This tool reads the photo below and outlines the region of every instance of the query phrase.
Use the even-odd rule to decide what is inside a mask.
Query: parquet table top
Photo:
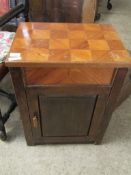
[[[117,33],[114,28],[110,25],[104,24],[83,24],[61,23],[32,23],[21,23],[17,30],[16,36],[11,48],[10,53],[20,53],[20,59],[12,60],[8,57],[6,60],[6,65],[12,67],[20,67],[41,66],[59,66],[86,65],[96,67],[100,66],[115,67],[131,67],[131,59],[129,55]]]

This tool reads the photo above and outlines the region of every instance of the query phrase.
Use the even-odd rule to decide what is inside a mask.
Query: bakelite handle
[[[36,114],[35,114],[32,119],[34,129],[35,128],[39,127],[38,126],[38,118]]]

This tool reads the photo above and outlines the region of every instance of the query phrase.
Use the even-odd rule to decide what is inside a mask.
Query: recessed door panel
[[[54,96],[52,95],[46,96],[42,95],[44,96],[39,96],[40,113],[42,129],[42,135],[45,136],[87,136],[87,135],[89,128],[95,105],[96,99],[96,95],[82,96],[73,97],[67,96]]]

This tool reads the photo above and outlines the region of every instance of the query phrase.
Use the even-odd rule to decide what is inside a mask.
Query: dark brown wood
[[[8,73],[8,69],[9,68],[5,67],[4,63],[1,63],[0,66],[0,82],[2,80],[4,76]]]
[[[96,107],[95,106],[95,110],[91,123],[90,128],[88,136],[93,140],[95,141],[97,138],[99,134],[100,130],[98,130],[98,129],[102,122],[103,121],[103,117],[105,110],[106,105],[110,91],[109,89],[108,94],[104,95],[104,94],[98,97]]]
[[[23,123],[24,130],[26,139],[28,145],[32,145],[34,144],[32,135],[32,131],[30,122],[30,118],[28,110],[28,106],[27,102],[26,95],[24,87],[22,74],[21,72],[21,68],[10,68],[10,70],[12,81],[13,83],[16,96],[18,105],[19,107],[20,112],[22,121]]]
[[[124,83],[119,96],[118,99],[116,107],[117,107],[131,95],[131,69],[128,69],[128,72],[124,81]],[[130,56],[131,55],[131,51],[129,51]]]
[[[40,21],[59,22],[85,22],[89,23],[90,22],[94,22],[94,21],[96,10],[97,1],[95,0],[38,0],[40,1],[33,0],[29,0],[29,12],[30,20],[32,21],[36,21],[40,22]]]
[[[121,102],[124,102],[131,94],[131,80],[129,80],[129,82],[124,84],[121,90],[118,100],[116,107],[117,107],[123,103]]]
[[[78,1],[80,0],[71,0],[73,1],[67,0],[48,0],[46,1],[47,9],[47,15],[49,19],[49,21],[63,21],[67,22],[65,21],[72,22],[81,22],[82,12],[82,8],[84,1],[85,0]]]
[[[12,74],[15,89],[21,111],[22,116],[23,120],[23,124],[25,128],[25,133],[28,145],[47,143],[87,143],[93,141],[98,144],[102,139],[109,122],[120,91],[122,86],[128,69],[118,69],[116,74],[114,74],[114,81],[111,89],[111,86],[85,85],[87,86],[41,86],[27,87],[25,94],[25,89],[21,75],[21,70],[17,68],[11,69],[11,76]],[[90,112],[80,108],[80,110],[83,114],[80,115],[80,116],[84,116],[84,112],[86,116],[79,119],[79,111],[75,110],[78,114],[78,119],[76,113],[74,114],[76,121],[71,119],[69,113],[72,111],[67,109],[69,107],[71,110],[71,106],[76,105],[77,100],[79,101],[78,104],[82,107],[85,102],[91,111]],[[34,127],[34,123],[33,117],[36,116],[37,121],[38,125]],[[67,115],[64,115],[64,104],[67,110]],[[63,125],[64,123],[67,125],[69,124],[68,129]],[[71,96],[75,96],[75,100],[72,100]],[[19,82],[16,83],[16,78],[18,79],[19,76]],[[32,143],[31,143],[27,140],[31,138]],[[28,101],[27,103],[26,92],[28,97]],[[61,107],[61,112],[59,109],[59,104]],[[78,128],[77,123],[81,123]],[[24,114],[26,114],[26,118],[23,117]],[[29,112],[27,107],[29,104]],[[88,98],[86,100],[86,94]],[[30,112],[30,117],[28,116]],[[58,125],[58,127],[54,126]],[[81,127],[83,124],[83,128]],[[84,134],[87,133],[87,135]]]
[[[38,0],[40,1],[32,0],[28,0],[29,2],[29,12],[30,20],[33,21],[31,20],[36,21],[46,21],[46,4],[45,0]]]
[[[77,87],[74,83],[74,85],[58,85],[42,86],[37,85],[33,86],[26,86],[25,84],[25,86],[27,93],[30,93],[31,91],[32,95],[35,90],[36,94],[45,95],[54,95],[54,94],[59,96],[60,95],[64,95],[62,94],[66,95],[66,94],[71,96],[71,95],[75,96],[79,95],[80,96],[84,94],[85,95],[90,95],[95,94],[95,95],[99,94],[100,95],[104,95],[102,94],[108,95],[109,91],[112,86],[113,85],[108,86],[96,85],[77,85]]]
[[[41,137],[40,139],[36,139],[35,141],[35,145],[44,144],[68,144],[73,143],[71,144],[77,143],[81,144],[81,143],[85,144],[90,143],[94,143],[93,139],[92,141],[88,136],[79,136],[77,137]]]
[[[130,96],[128,95],[131,95],[131,69],[128,69],[128,72],[125,79],[123,86],[119,95],[119,96],[116,107],[117,107]]]
[[[86,143],[94,140],[90,136],[88,140],[87,138],[89,131],[90,124],[96,110],[98,110],[96,106],[100,106],[103,110],[105,101],[101,104],[99,98],[103,100],[103,96],[107,98],[110,91],[110,87],[106,86],[101,86],[88,85],[84,86],[41,86],[27,87],[26,90],[28,98],[29,110],[30,112],[31,122],[33,133],[33,137],[35,140],[35,144],[40,143],[74,143],[72,142],[80,143],[81,141]],[[34,127],[33,121],[34,113],[38,119],[38,128]],[[73,117],[71,111],[76,105],[76,111],[73,109],[74,113]],[[66,125],[64,128],[64,124]],[[56,128],[56,124],[58,127]],[[65,104],[65,109],[64,107]],[[86,108],[87,105],[87,110]],[[68,126],[68,131],[67,129]],[[65,136],[63,137],[60,136]]]
[[[55,93],[54,96],[39,96],[39,101],[40,107],[39,107],[41,115],[42,125],[42,135],[45,136],[71,136],[86,136],[88,132],[89,127],[91,118],[92,118],[93,112],[95,105],[96,97],[95,95],[89,96],[80,96],[76,97],[70,96],[55,96]]]
[[[31,121],[30,122],[32,130],[33,137],[35,141],[38,139],[40,139],[42,134],[41,133],[41,122],[39,108],[39,100],[38,102],[39,98],[38,100],[39,97],[37,92],[36,89],[27,90],[29,89],[26,90],[28,102],[29,108],[30,117]],[[37,118],[37,127],[34,127],[33,118],[35,115]]]
[[[115,106],[117,102],[119,95],[120,92],[124,82],[124,80],[126,76],[128,69],[124,68],[122,70],[122,68],[117,70],[117,73],[115,77],[113,85],[108,98],[107,102],[104,104],[106,104],[104,114],[103,111],[100,119],[98,123],[97,122],[98,118],[94,117],[93,119],[94,127],[92,124],[91,127],[89,135],[90,136],[95,139],[96,144],[102,143],[101,142],[103,137],[110,120],[113,112],[115,108]],[[95,128],[95,132],[94,130]]]

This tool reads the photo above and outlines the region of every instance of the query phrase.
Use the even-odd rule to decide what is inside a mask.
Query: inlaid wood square
[[[68,32],[65,30],[51,30],[50,34],[51,32],[51,38],[54,39],[62,39],[66,38],[67,40],[68,36]]]
[[[110,50],[110,48],[107,42],[108,41],[102,40],[88,40],[90,50]]]
[[[60,49],[70,49],[70,47],[69,40],[67,39],[50,39],[49,44],[49,48],[50,50],[55,49],[59,50]]]
[[[85,39],[86,40],[80,39],[73,39],[71,40],[70,41],[70,48],[73,49],[79,49],[77,48],[82,49],[89,49],[89,44],[87,40]]]
[[[32,39],[50,39],[50,31],[48,30],[41,30],[35,29],[37,30],[32,30],[29,35],[31,38]]]
[[[104,24],[90,24],[56,23],[21,23],[18,28],[15,39],[11,48],[11,52],[20,52],[21,56],[21,60],[11,61],[7,59],[6,63],[11,66],[21,64],[21,62],[26,65],[41,64],[46,64],[54,63],[59,65],[63,63],[66,64],[80,63],[93,65],[93,66],[97,64],[97,67],[99,62],[104,65],[108,63],[108,65],[120,67],[124,65],[131,65],[131,60],[123,44],[114,28],[110,25]]]

